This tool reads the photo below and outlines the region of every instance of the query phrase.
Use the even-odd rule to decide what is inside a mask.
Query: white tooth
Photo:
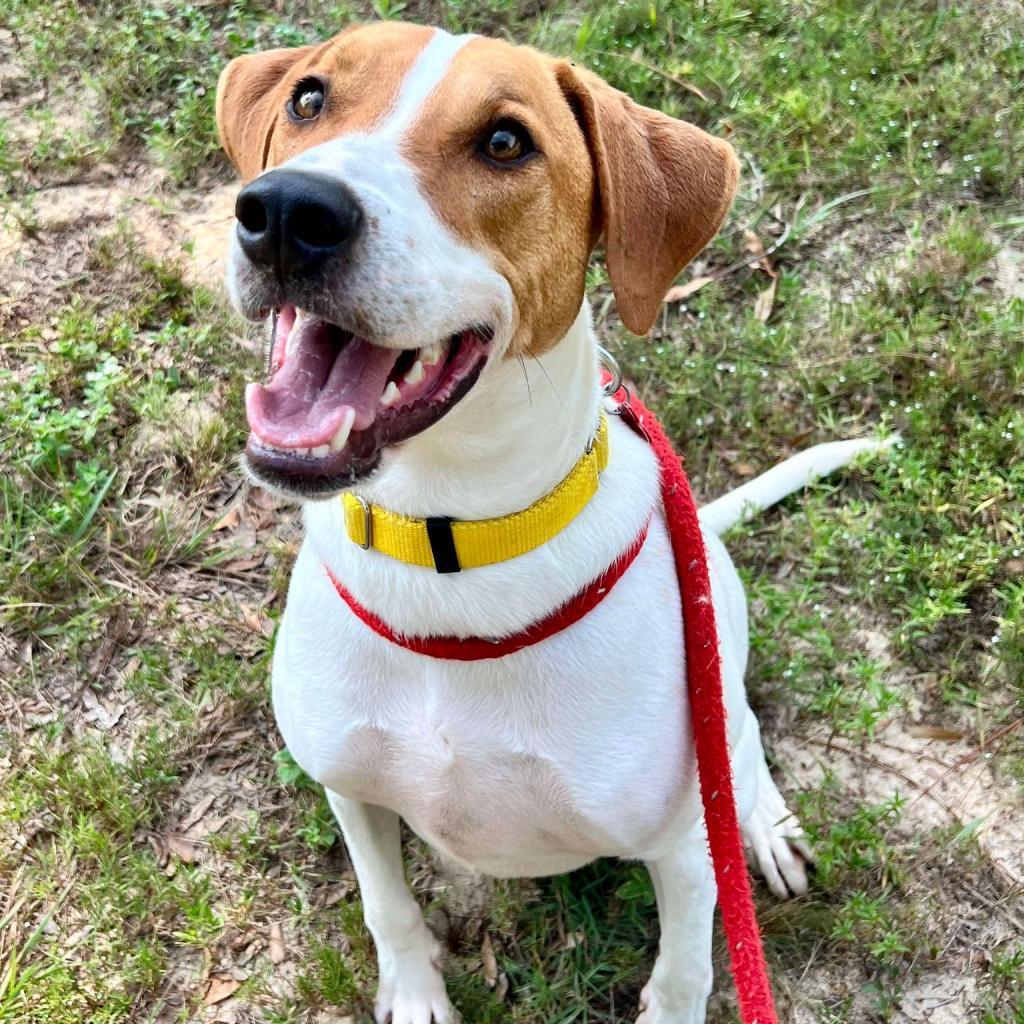
[[[332,439],[329,446],[332,451],[339,451],[343,449],[347,443],[355,418],[355,410],[351,408],[347,410],[342,424]]]
[[[433,366],[440,362],[444,354],[444,348],[443,344],[439,342],[435,343],[420,350],[420,358],[423,364],[429,366]]]
[[[401,397],[400,389],[394,381],[390,381],[381,396],[380,400],[380,404],[384,406],[391,406],[397,403]]]
[[[415,385],[421,382],[424,377],[424,371],[423,362],[417,359],[404,377],[404,383],[411,385]]]
[[[302,317],[302,311],[296,308],[295,316],[292,327],[285,341],[285,356],[286,358],[292,355],[295,343],[297,333],[296,329]]]
[[[327,456],[330,450],[330,446],[327,444],[322,444],[311,449],[312,456],[316,458],[323,458]]]

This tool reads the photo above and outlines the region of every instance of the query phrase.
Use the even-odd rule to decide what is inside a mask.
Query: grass
[[[218,69],[238,52],[322,38],[356,16],[399,17],[506,35],[576,57],[639,99],[729,136],[744,159],[742,191],[726,230],[689,273],[721,276],[664,313],[650,339],[630,339],[618,325],[599,260],[590,273],[601,332],[684,449],[698,491],[712,496],[813,441],[898,430],[904,442],[890,459],[861,464],[733,533],[729,544],[747,581],[752,611],[751,693],[819,856],[811,894],[787,906],[760,899],[763,928],[784,1013],[820,1022],[906,1020],[932,983],[969,1019],[998,1024],[1024,1021],[1024,908],[1005,848],[1022,839],[1018,787],[1024,780],[1024,520],[1021,516],[1024,370],[1024,293],[1012,267],[1021,259],[1024,24],[1011,5],[853,2],[531,3],[520,0],[356,4],[272,3],[53,4],[16,0],[8,5],[0,98],[0,157],[8,278],[33,285],[0,302],[0,670],[5,727],[0,734],[0,1023],[196,1020],[215,977],[238,987],[218,1008],[284,1024],[330,1012],[365,1020],[375,969],[348,863],[322,798],[279,747],[266,703],[270,646],[298,537],[293,517],[240,486],[233,460],[242,443],[241,388],[260,360],[214,290],[196,284],[184,252],[155,258],[131,220],[46,227],[45,207],[57,187],[123,178],[153,182],[152,204],[167,208],[230,177],[217,151],[211,104]],[[651,886],[637,866],[601,862],[564,879],[491,884],[471,911],[419,843],[409,843],[410,875],[448,945],[450,990],[469,1024],[560,1024],[630,1020],[657,945]],[[735,1019],[720,942],[712,1021]],[[771,250],[768,264],[726,271],[749,257],[756,239]],[[986,804],[987,785],[1019,806]]]

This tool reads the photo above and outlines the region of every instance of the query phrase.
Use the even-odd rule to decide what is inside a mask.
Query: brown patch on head
[[[730,146],[692,125],[638,105],[589,72],[529,49],[490,39],[475,39],[457,54],[445,78],[424,105],[420,125],[404,139],[404,154],[418,168],[423,186],[438,214],[464,240],[487,254],[493,266],[508,279],[516,299],[519,325],[510,353],[543,352],[559,340],[571,326],[582,301],[588,256],[603,235],[609,272],[622,320],[635,334],[649,331],[671,281],[716,233],[735,193],[739,165]],[[496,123],[508,117],[526,126],[538,152],[520,165],[495,167],[479,157],[478,143]]]
[[[473,39],[456,54],[445,77],[425,102],[421,115],[402,140],[403,155],[416,167],[422,187],[439,217],[464,241],[486,255],[491,265],[509,281],[517,305],[517,329],[510,354],[546,351],[565,334],[578,314],[583,295],[587,263],[594,241],[591,222],[593,172],[584,139],[554,75],[550,60],[532,49],[485,38]],[[497,122],[511,118],[526,128],[537,151],[518,165],[496,166],[479,155],[480,141]]]
[[[369,130],[393,107],[403,81],[419,54],[436,32],[430,28],[393,22],[381,22],[349,28],[326,43],[246,55],[232,60],[222,72],[217,86],[216,117],[222,146],[245,181],[311,147],[350,132]],[[286,107],[297,84],[310,76],[325,82],[325,106],[316,120],[294,122],[288,115]]]

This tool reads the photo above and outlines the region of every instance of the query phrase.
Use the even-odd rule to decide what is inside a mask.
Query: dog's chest
[[[294,756],[320,783],[345,796],[392,808],[428,841],[478,868],[500,874],[538,874],[566,869],[600,854],[631,853],[663,829],[695,795],[685,704],[681,697],[678,622],[647,623],[648,644],[636,651],[621,609],[640,606],[625,582],[598,609],[569,631],[507,659],[464,663],[438,661],[405,652],[368,631],[320,582],[323,573],[313,575],[289,608],[274,659],[274,704],[281,730]],[[623,671],[621,652],[634,648],[628,673]]]
[[[470,703],[444,689],[435,698],[386,702],[373,708],[373,720],[356,711],[334,736],[321,738],[319,754],[325,759],[321,780],[331,789],[346,796],[396,809],[422,837],[462,860],[493,871],[505,861],[538,866],[545,858],[574,855],[586,860],[612,841],[607,823],[589,807],[586,797],[575,785],[583,767],[572,751],[552,752],[546,737],[528,734],[517,735],[473,715]]]

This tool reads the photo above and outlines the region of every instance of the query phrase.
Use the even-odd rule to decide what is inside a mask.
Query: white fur
[[[596,495],[565,531],[535,551],[506,563],[444,576],[363,550],[347,540],[337,499],[305,506],[307,538],[298,557],[274,657],[273,702],[282,735],[299,765],[326,787],[352,856],[380,963],[377,1019],[395,1024],[446,1024],[452,1015],[438,965],[438,949],[402,876],[399,816],[435,847],[478,869],[502,876],[562,873],[603,855],[643,859],[652,870],[662,923],[662,947],[642,1000],[640,1024],[700,1024],[711,983],[710,947],[714,900],[689,722],[679,594],[668,536],[660,509],[657,465],[647,444],[612,416],[611,458]],[[357,305],[387,326],[387,342],[412,347],[459,328],[468,316],[499,324],[496,350],[478,384],[460,404],[432,428],[387,452],[379,471],[358,493],[404,514],[483,518],[522,509],[552,488],[579,457],[598,423],[597,350],[586,304],[565,338],[539,362],[501,359],[515,322],[510,286],[436,219],[397,147],[402,133],[463,42],[440,33],[418,59],[390,117],[373,133],[341,138],[306,151],[292,163],[336,175],[355,190],[378,223],[352,286]],[[742,585],[716,532],[736,519],[744,502],[715,502],[704,514],[738,804],[752,857],[779,894],[806,888],[800,832],[768,774],[756,721],[746,702],[747,618]],[[328,565],[360,602],[406,633],[498,636],[519,631],[559,606],[609,565],[650,519],[650,534],[632,566],[600,605],[566,631],[499,661],[447,662],[413,654],[372,633],[339,600],[324,571]],[[804,465],[741,488],[758,506],[774,501],[807,479]]]
[[[605,855],[644,859],[663,882],[662,915],[667,937],[645,998],[644,1024],[701,1020],[710,979],[709,948],[713,901],[688,717],[679,598],[670,546],[658,505],[657,467],[647,444],[612,417],[611,461],[594,498],[566,530],[548,544],[511,562],[443,576],[353,546],[344,532],[337,501],[306,505],[307,538],[296,565],[274,661],[274,705],[282,735],[298,762],[330,791],[363,884],[363,899],[382,958],[382,993],[403,989],[399,978],[430,977],[418,1012],[436,996],[433,946],[404,888],[391,884],[400,868],[399,843],[380,840],[381,806],[402,817],[432,845],[484,872],[507,876],[563,872]],[[518,364],[505,362],[433,429],[394,451],[363,494],[412,514],[497,514],[526,506],[550,488],[580,454],[597,420],[596,344],[585,312],[540,369],[528,362],[529,388]],[[807,881],[787,838],[800,836],[766,770],[756,722],[746,703],[742,679],[748,650],[743,589],[721,542],[710,532],[706,537],[718,623],[739,807],[752,851],[776,890],[802,891]],[[563,633],[501,660],[461,663],[437,661],[405,651],[371,632],[339,601],[323,569],[327,563],[363,603],[409,634],[497,635],[514,632],[552,610],[604,570],[654,514],[650,534],[634,564],[597,609]],[[396,1012],[407,994],[383,997],[378,1010],[405,1024],[417,1018]]]
[[[442,30],[435,30],[433,37],[417,58],[402,84],[396,104],[374,134],[380,137],[388,136],[397,141],[416,121],[421,108],[446,75],[452,61],[459,51],[475,37],[471,34],[454,35]]]
[[[861,453],[885,451],[899,438],[891,437],[884,440],[862,439],[823,443],[801,452],[702,508],[699,513],[700,521],[705,528],[721,535],[738,522],[751,517],[781,500],[786,496],[848,464]]]

